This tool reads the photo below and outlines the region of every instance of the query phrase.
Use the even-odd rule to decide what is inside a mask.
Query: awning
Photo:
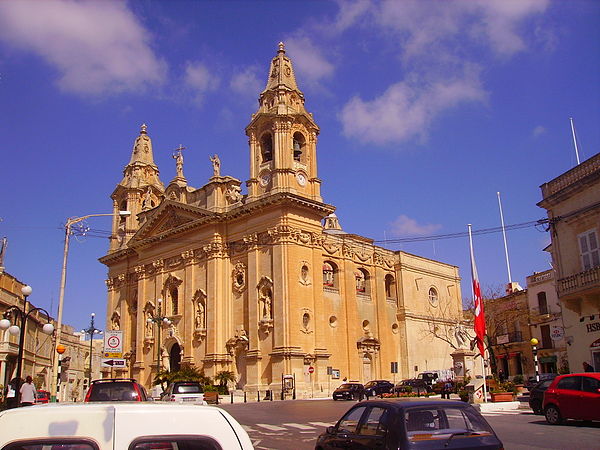
[[[599,338],[590,345],[591,348],[600,348],[600,338]]]

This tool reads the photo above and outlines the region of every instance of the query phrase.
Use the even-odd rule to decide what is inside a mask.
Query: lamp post
[[[92,372],[93,364],[92,366],[93,340],[94,334],[103,334],[103,331],[99,330],[95,328],[94,323],[95,313],[91,313],[91,318],[90,325],[88,328],[81,330],[81,332],[89,335],[90,343],[90,351],[89,355],[90,355],[89,369],[88,386],[91,384],[92,378]]]
[[[164,324],[168,325],[172,323],[167,316],[162,315],[161,304],[162,306],[162,299],[159,298],[157,301],[157,314],[150,317],[147,320],[148,323],[153,323],[157,324],[157,339],[156,343],[157,347],[157,376],[161,369],[161,350],[160,346],[161,338],[161,329]]]
[[[81,222],[91,217],[108,216],[113,216],[117,215],[127,217],[131,215],[131,211],[118,211],[120,212],[111,213],[91,214],[79,217],[68,218],[65,227],[65,236],[63,258],[59,296],[57,319],[57,326],[55,344],[55,349],[57,349],[60,344],[62,325],[62,318],[64,299],[64,294],[66,281],[67,261],[70,235],[72,234],[72,226],[77,223]],[[58,359],[59,358],[54,359],[51,383],[51,402],[56,402],[57,394]]]
[[[50,315],[45,309],[37,307],[27,311],[27,299],[33,290],[30,286],[26,285],[21,290],[24,297],[24,304],[22,309],[15,305],[7,309],[2,320],[0,320],[0,330],[4,330],[8,329],[10,334],[15,336],[19,333],[19,338],[16,377],[17,383],[15,395],[17,399],[17,406],[19,401],[21,382],[22,362],[24,349],[24,340],[26,332],[26,327],[27,321],[31,314],[38,311],[42,311],[46,315],[48,322],[42,326],[42,331],[47,334],[52,334],[54,330],[54,326],[50,322]],[[14,316],[20,316],[20,325],[12,324],[8,318]],[[16,317],[13,319],[16,321]]]
[[[539,382],[539,369],[537,351],[537,346],[539,342],[537,338],[532,338],[530,341],[532,348],[534,360],[535,368],[535,372],[536,382]]]

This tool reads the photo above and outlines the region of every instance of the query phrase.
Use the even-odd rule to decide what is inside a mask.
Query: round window
[[[331,316],[329,319],[329,325],[332,327],[336,327],[337,325],[337,320],[336,316]]]
[[[429,296],[429,302],[430,302],[432,306],[437,306],[438,302],[438,294],[435,288],[430,288],[428,296]]]

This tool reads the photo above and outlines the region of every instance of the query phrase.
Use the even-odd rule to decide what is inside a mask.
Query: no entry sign
[[[123,352],[123,330],[113,330],[111,331],[107,331],[104,336],[104,349],[103,354],[104,358],[122,358]]]

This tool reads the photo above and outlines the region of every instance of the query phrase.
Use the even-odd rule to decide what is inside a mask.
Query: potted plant
[[[492,402],[504,402],[513,401],[516,393],[517,389],[513,383],[509,381],[498,383],[496,387],[490,392]]]
[[[520,394],[520,393],[524,392],[525,389],[524,384],[524,379],[523,375],[519,374],[513,377],[512,381],[514,384],[516,389],[516,393]]]

